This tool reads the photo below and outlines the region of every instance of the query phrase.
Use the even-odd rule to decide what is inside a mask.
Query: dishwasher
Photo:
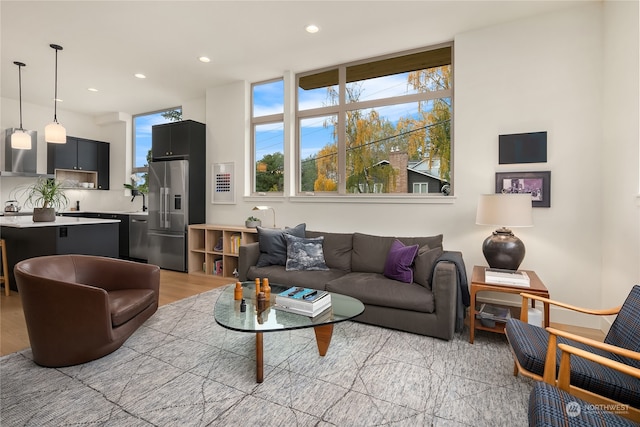
[[[148,258],[148,238],[147,234],[148,228],[148,215],[129,215],[129,257],[146,261]]]

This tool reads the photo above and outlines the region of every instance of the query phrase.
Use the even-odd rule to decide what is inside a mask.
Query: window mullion
[[[338,145],[337,149],[338,153],[338,172],[339,176],[338,185],[338,194],[346,194],[346,111],[346,67],[339,67],[339,94],[338,117]]]

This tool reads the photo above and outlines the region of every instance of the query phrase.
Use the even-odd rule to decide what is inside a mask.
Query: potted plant
[[[33,207],[33,222],[50,222],[55,221],[55,214],[56,210],[62,210],[69,202],[62,186],[62,183],[54,179],[43,178],[39,178],[36,182],[27,186],[24,191],[26,195],[26,205]]]
[[[256,228],[257,226],[261,226],[261,220],[253,216],[251,216],[247,218],[245,222],[245,227],[250,228]]]

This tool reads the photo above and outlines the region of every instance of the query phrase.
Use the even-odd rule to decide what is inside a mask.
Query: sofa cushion
[[[372,273],[352,272],[327,283],[326,290],[332,292],[348,295],[358,299],[366,305],[372,305],[395,308],[419,312],[432,313],[435,309],[433,293],[422,286],[414,283],[404,283],[389,279],[380,274]]]
[[[289,234],[284,234],[287,244],[287,258],[285,267],[286,271],[324,270],[330,270],[325,263],[323,252],[323,243],[324,237],[308,238],[297,237]]]
[[[414,282],[419,284],[431,290],[431,283],[433,268],[437,260],[444,252],[442,247],[431,248],[427,245],[423,245],[418,251],[418,253],[414,261],[414,273],[413,278]]]
[[[360,233],[353,233],[353,240],[352,263],[351,270],[355,272],[367,272],[383,274],[387,255],[395,237],[381,236],[376,236]],[[442,235],[427,237],[398,237],[397,239],[407,246],[416,244],[420,246],[427,245],[432,248],[438,247],[442,247]]]
[[[329,233],[312,231],[306,230],[306,237],[324,237],[323,246],[323,251],[325,262],[329,268],[341,270],[347,272],[351,271],[353,240],[353,233]]]
[[[115,327],[122,325],[133,318],[154,302],[155,296],[153,289],[125,289],[107,292],[111,317],[112,326]]]
[[[253,266],[248,269],[247,276],[247,280],[253,280],[260,278],[269,277],[270,283],[291,286],[301,286],[321,290],[326,290],[325,285],[329,282],[346,274],[346,273],[340,270],[332,269],[324,271],[286,271],[284,266],[273,266],[259,267]]]
[[[287,257],[287,248],[284,234],[290,234],[299,237],[305,237],[305,232],[306,224],[302,223],[292,228],[280,229],[276,229],[266,228],[258,226],[257,231],[260,250],[260,254],[256,266],[281,265],[285,266]]]
[[[413,283],[413,272],[412,265],[419,249],[418,245],[406,246],[398,240],[394,240],[389,251],[385,262],[384,273],[385,277],[407,283]]]

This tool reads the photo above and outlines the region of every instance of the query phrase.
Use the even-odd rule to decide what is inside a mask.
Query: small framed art
[[[550,203],[551,199],[550,194],[550,171],[541,171],[537,172],[500,172],[496,173],[495,184],[495,189],[496,193],[527,193],[531,194],[533,207],[550,207]]]
[[[217,204],[235,204],[234,170],[234,163],[214,163],[212,169],[212,203]]]

